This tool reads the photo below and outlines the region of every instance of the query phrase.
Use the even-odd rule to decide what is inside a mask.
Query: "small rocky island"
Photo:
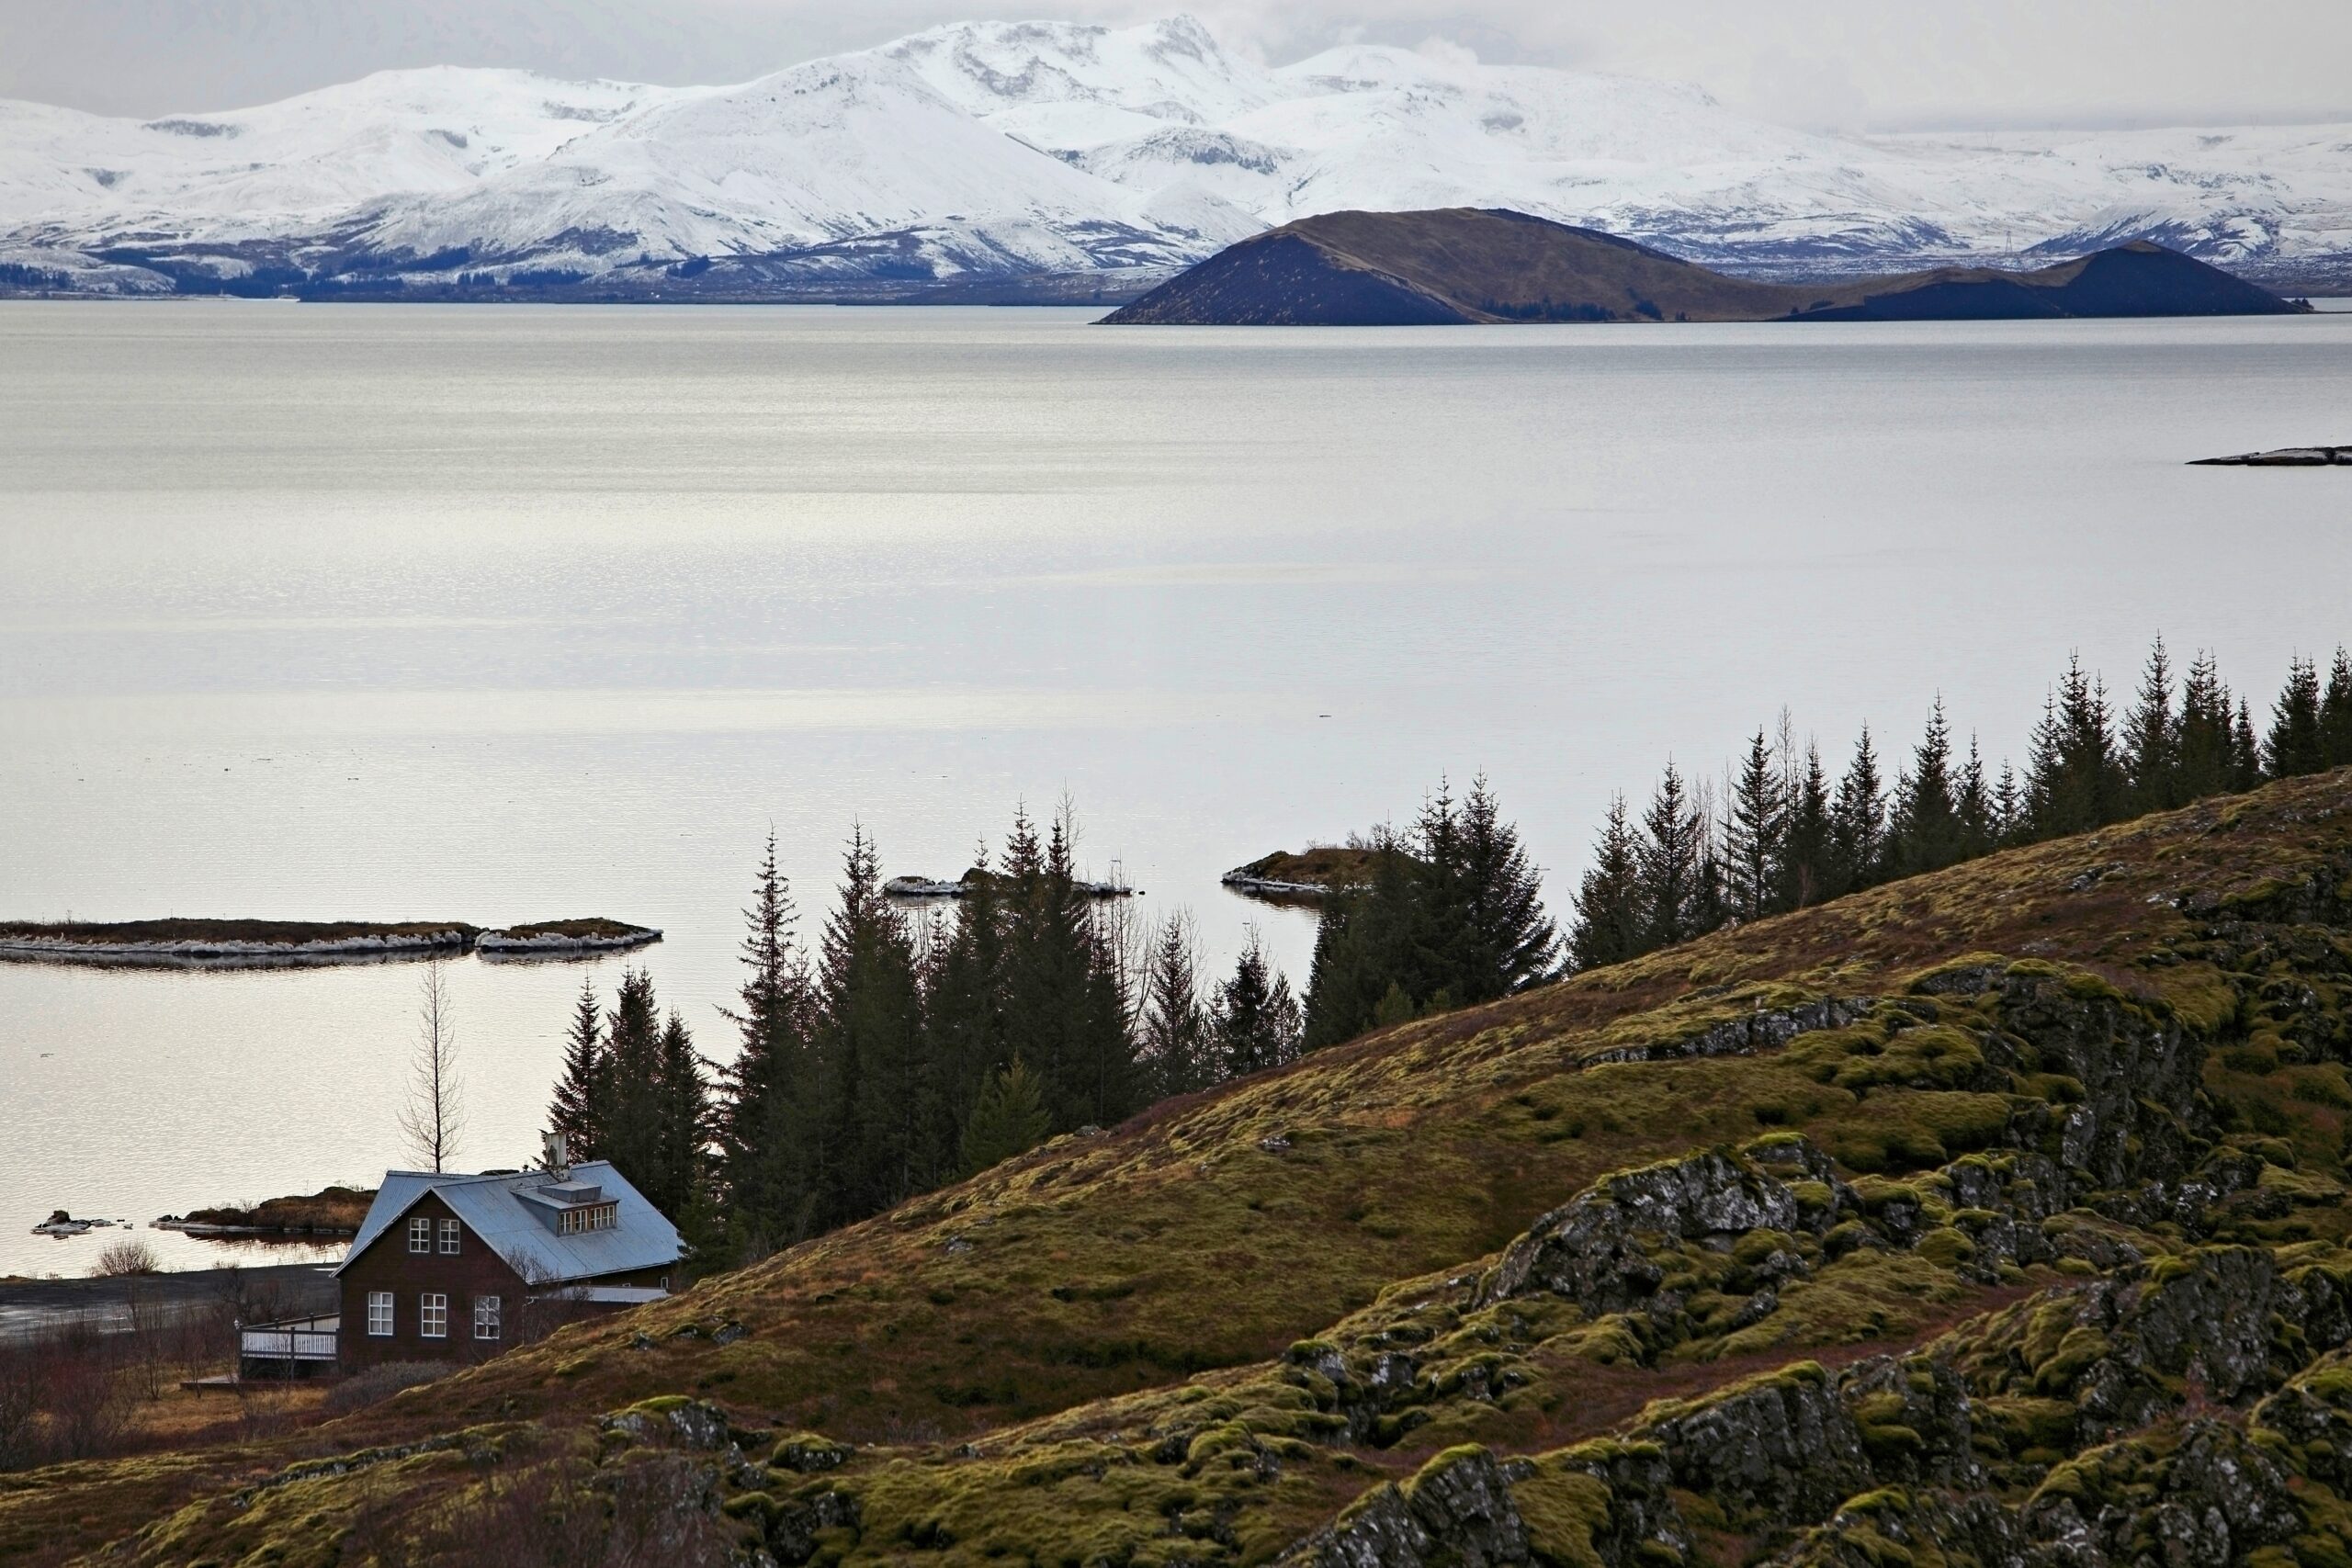
[[[1615,235],[1508,210],[1463,208],[1404,212],[1342,211],[1306,218],[1236,243],[1104,319],[1106,324],[1364,325],[1584,322],[1985,321],[2301,313],[2311,309],[2174,250],[2141,240],[2030,271],[1951,266],[1902,276],[1792,283],[1729,276]]]
[[[884,882],[882,891],[888,897],[898,899],[919,900],[940,898],[959,898],[970,896],[978,886],[994,881],[994,874],[976,867],[968,869],[958,879],[951,881],[908,874],[892,877]],[[1081,896],[1098,898],[1135,897],[1139,890],[1115,878],[1109,881],[1073,880],[1071,886]]]
[[[1366,846],[1311,845],[1303,852],[1276,851],[1223,874],[1220,884],[1236,892],[1273,902],[1315,902],[1344,889],[1368,885],[1372,878],[1377,851]]]
[[[632,948],[662,940],[662,931],[600,917],[491,929],[457,921],[386,922],[174,919],[117,922],[0,922],[0,959],[220,966],[356,962],[398,957],[456,955],[476,951],[490,956],[564,955]]]
[[[2282,448],[2192,460],[2190,466],[2299,467],[2352,466],[2352,445]]]

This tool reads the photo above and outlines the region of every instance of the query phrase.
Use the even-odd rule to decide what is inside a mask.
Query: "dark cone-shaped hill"
[[[0,1477],[0,1561],[45,1552],[130,1563],[892,1562],[1428,1568],[1481,1565],[2342,1563],[2352,1551],[2352,1227],[2346,1206],[2352,1023],[2352,770],[2003,854],[1738,929],[1490,1005],[1408,1023],[1033,1154],[626,1316],[572,1328],[322,1427]]]
[[[1730,276],[1615,236],[1501,209],[1450,209],[1410,212],[1338,212],[1306,219],[1235,243],[1106,318],[1106,324],[1381,325],[1521,321],[1893,321],[2289,313],[2303,308],[2184,254],[2142,241],[2032,272],[1952,268],[1901,276],[1814,285],[1765,283]]]

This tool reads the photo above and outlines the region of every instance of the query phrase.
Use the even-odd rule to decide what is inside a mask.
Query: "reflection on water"
[[[2220,649],[2225,675],[2256,691],[2346,633],[2340,585],[2352,560],[2339,473],[2187,468],[2187,457],[2352,435],[2352,316],[2213,321],[1110,333],[1065,311],[260,307],[12,304],[0,328],[0,917],[395,919],[458,908],[489,924],[594,913],[665,929],[662,947],[584,964],[455,966],[472,1165],[513,1165],[529,1154],[578,983],[641,963],[720,1060],[738,924],[759,841],[773,826],[813,938],[851,822],[878,837],[888,874],[961,867],[1012,815],[1075,797],[1086,863],[1150,889],[1137,913],[1188,905],[1221,962],[1252,922],[1303,984],[1313,913],[1249,903],[1216,886],[1227,867],[1408,814],[1442,775],[1485,768],[1564,897],[1611,789],[1643,785],[1668,754],[1704,774],[1782,703],[1835,746],[1865,719],[1907,739],[1937,693],[1994,757],[2013,753],[2070,647],[2122,685],[2150,634]],[[0,1270],[86,1267],[25,1229],[54,1207],[135,1218],[375,1179],[401,1156],[393,1119],[413,1029],[415,970],[398,964],[227,972],[0,965]],[[222,1245],[142,1230],[176,1264]]]

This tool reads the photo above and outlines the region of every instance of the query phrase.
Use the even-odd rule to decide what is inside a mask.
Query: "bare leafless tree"
[[[414,1159],[435,1172],[444,1171],[454,1156],[465,1124],[461,1105],[462,1084],[457,1070],[457,1034],[442,960],[427,964],[421,991],[418,1035],[413,1059],[409,1099],[400,1112],[399,1122]]]

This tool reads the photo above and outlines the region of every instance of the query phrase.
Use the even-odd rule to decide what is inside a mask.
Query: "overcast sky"
[[[2352,119],[2352,0],[1641,0],[1606,5],[1544,0],[1213,0],[1190,7],[1232,46],[1279,62],[1351,38],[1418,46],[1434,39],[1472,50],[1481,57],[1695,81],[1735,107],[1775,120],[1831,129]],[[870,45],[930,24],[983,17],[1052,17],[1124,24],[1179,8],[1091,0],[990,7],[980,0],[0,0],[0,94],[140,117],[243,107],[390,67],[432,63],[493,64],[670,83],[735,81],[822,53]]]

